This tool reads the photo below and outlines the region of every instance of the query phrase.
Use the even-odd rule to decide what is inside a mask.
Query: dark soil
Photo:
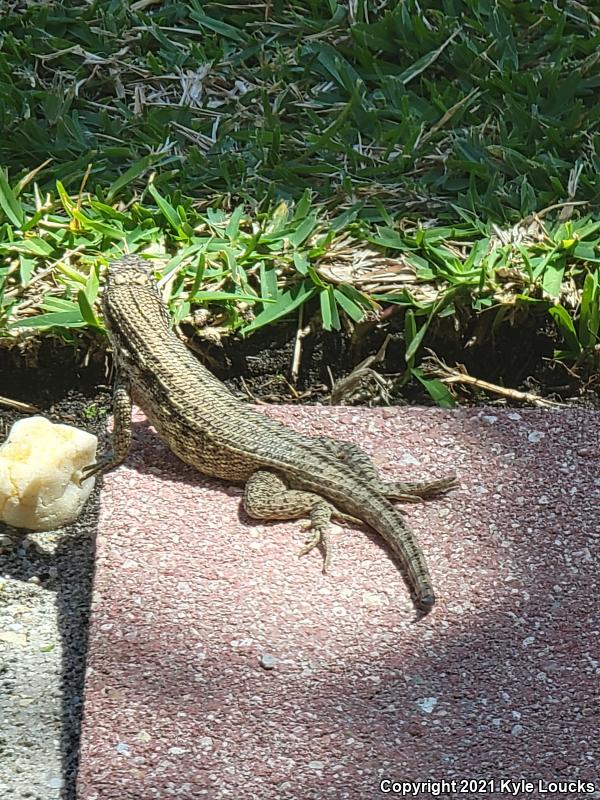
[[[401,314],[394,314],[384,324],[366,323],[356,326],[352,334],[325,331],[320,328],[303,340],[298,379],[292,390],[290,383],[296,328],[294,324],[286,324],[259,332],[246,341],[231,337],[219,345],[202,342],[196,346],[203,363],[232,388],[256,399],[274,402],[328,402],[333,383],[348,375],[362,361],[379,350],[387,335],[391,336],[382,362],[373,366],[383,377],[401,376],[406,368],[403,319]],[[530,392],[564,402],[596,407],[600,406],[600,379],[582,372],[576,376],[552,356],[561,345],[552,326],[542,327],[533,315],[515,325],[505,324],[497,331],[490,331],[492,317],[471,318],[457,333],[455,316],[439,319],[430,329],[423,345],[432,351],[449,366],[463,365],[469,375],[499,386]],[[397,380],[392,382],[386,401],[392,405],[420,404],[432,406],[432,401],[419,382],[413,381],[405,385]],[[457,387],[457,402],[465,405],[507,403],[505,398]],[[374,396],[368,403],[377,405],[382,402]]]
[[[294,384],[291,374],[296,329],[295,324],[284,324],[261,331],[247,339],[227,337],[217,344],[197,337],[191,342],[200,360],[235,392],[246,399],[266,402],[301,403],[328,402],[333,382],[348,375],[364,359],[377,352],[387,334],[391,336],[382,362],[371,366],[384,377],[400,376],[405,368],[402,314],[394,314],[384,324],[368,323],[357,326],[352,334],[325,331],[319,328],[303,339],[298,379]],[[531,392],[572,404],[600,407],[600,383],[597,376],[575,375],[552,357],[557,345],[553,331],[540,328],[533,317],[516,326],[505,324],[492,336],[486,329],[484,316],[474,320],[457,335],[453,316],[439,320],[430,330],[424,345],[450,366],[462,364],[470,375],[500,386]],[[33,404],[54,420],[80,425],[96,432],[93,422],[104,417],[109,410],[111,393],[110,358],[106,352],[104,338],[93,341],[83,338],[74,345],[66,345],[50,337],[22,348],[0,349],[0,396]],[[432,405],[432,399],[415,380],[404,386],[397,380],[391,382],[387,402],[393,405],[418,404]],[[506,399],[456,386],[457,402],[468,405],[506,403]],[[0,408],[0,419],[15,418]],[[381,400],[374,396],[367,401],[372,405],[381,404]]]

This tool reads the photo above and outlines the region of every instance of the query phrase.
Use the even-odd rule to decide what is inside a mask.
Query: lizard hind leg
[[[355,471],[358,476],[369,482],[375,491],[390,500],[399,500],[405,502],[419,503],[424,499],[450,490],[457,487],[458,483],[454,474],[438,480],[402,482],[387,481],[381,478],[375,465],[367,453],[353,443],[332,439],[328,437],[317,437],[316,441],[325,449]]]
[[[243,501],[244,508],[250,517],[258,519],[281,520],[309,517],[311,535],[298,555],[305,555],[317,546],[322,548],[324,555],[323,573],[327,571],[330,563],[331,553],[330,535],[331,517],[337,513],[333,506],[318,495],[312,492],[290,489],[280,477],[274,473],[266,470],[256,470],[246,482]]]

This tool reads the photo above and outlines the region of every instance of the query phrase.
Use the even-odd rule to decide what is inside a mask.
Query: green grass
[[[367,218],[380,218],[384,209],[456,218],[453,203],[496,222],[511,221],[569,197],[569,179],[577,174],[577,200],[597,201],[600,194],[597,93],[600,88],[598,17],[582,3],[505,2],[448,0],[420,5],[409,2],[300,2],[246,3],[126,3],[98,2],[32,4],[4,16],[0,80],[3,130],[19,133],[2,139],[1,160],[14,176],[52,158],[39,178],[52,187],[56,178],[75,192],[88,165],[92,164],[88,187],[109,200],[129,197],[151,171],[158,170],[157,185],[212,203],[232,198],[263,207],[274,199],[299,199],[307,188],[331,210],[354,207]]]
[[[576,371],[598,368],[600,257],[600,131],[600,20],[592,4],[467,0],[426,3],[311,0],[263,3],[97,2],[7,3],[0,17],[0,165],[0,335],[13,342],[22,328],[51,331],[68,339],[74,329],[102,330],[97,302],[101,265],[122,252],[139,250],[163,257],[160,268],[175,319],[246,335],[315,303],[326,329],[338,329],[345,314],[354,324],[391,302],[405,307],[406,375],[417,375],[420,349],[433,319],[460,311],[487,317],[491,332],[527,313],[553,323],[561,342],[555,355]],[[392,268],[392,278],[384,284],[373,271]],[[196,313],[198,306],[208,306],[208,319]]]

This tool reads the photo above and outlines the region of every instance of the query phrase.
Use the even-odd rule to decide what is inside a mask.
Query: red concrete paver
[[[317,553],[297,559],[304,537],[297,522],[260,524],[239,513],[241,490],[201,476],[174,459],[138,413],[137,440],[126,465],[105,478],[98,540],[78,800],[153,800],[157,798],[337,798],[353,800],[402,795],[380,791],[380,781],[493,779],[483,794],[458,783],[439,797],[508,797],[503,780],[531,779],[536,786],[512,796],[542,797],[537,780],[593,782],[594,788],[563,784],[562,797],[600,796],[599,691],[600,578],[599,574],[600,414],[584,411],[376,409],[284,407],[265,412],[303,432],[327,433],[362,444],[389,478],[438,477],[456,469],[462,485],[458,492],[405,509],[428,557],[439,600],[432,614],[417,623],[408,593],[393,560],[374,534],[348,528],[336,534],[331,574],[323,577]],[[428,789],[403,796],[435,797],[436,787]]]

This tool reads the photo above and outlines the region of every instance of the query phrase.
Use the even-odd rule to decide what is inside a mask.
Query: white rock
[[[81,469],[95,461],[98,437],[70,425],[54,424],[40,416],[33,416],[16,422],[12,427],[7,440],[0,448],[0,520],[12,526],[38,531],[51,530],[70,523],[78,517],[94,486],[95,478],[86,479],[80,487],[77,482]]]
[[[418,706],[426,713],[431,714],[438,702],[438,697],[424,697],[426,698],[421,698],[416,701]]]
[[[543,437],[545,436],[545,432],[535,430],[528,433],[528,441],[532,443],[536,443],[540,442]]]

